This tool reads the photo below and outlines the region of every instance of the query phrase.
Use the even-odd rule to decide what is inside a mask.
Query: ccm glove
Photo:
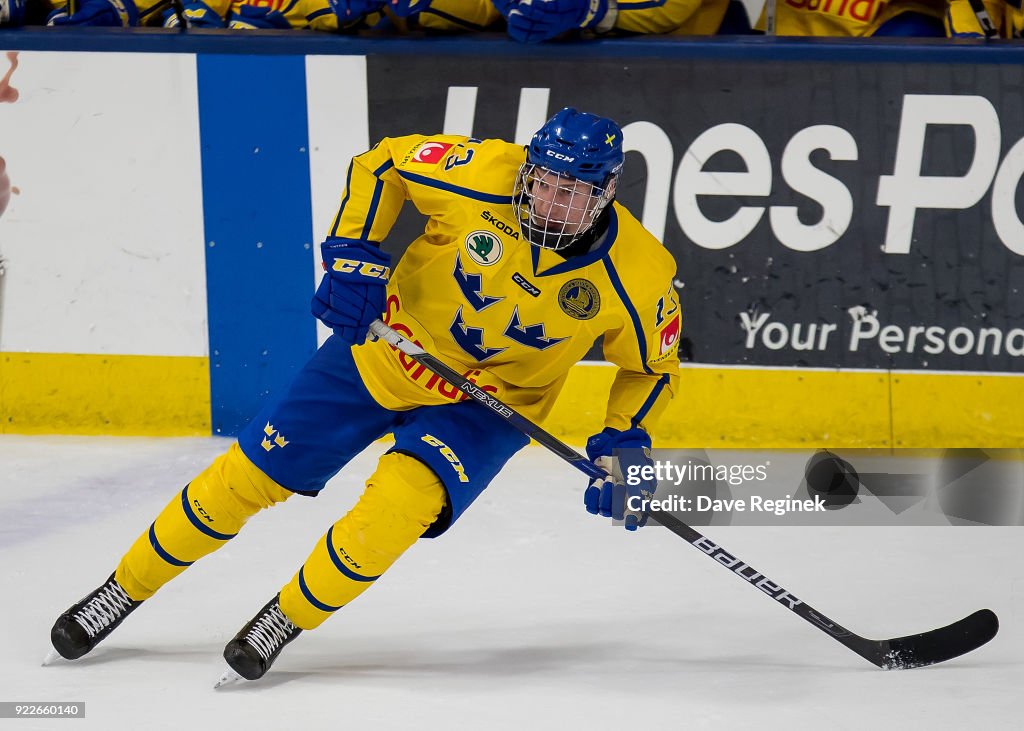
[[[312,314],[330,327],[338,337],[354,346],[365,342],[369,324],[382,316],[386,301],[386,286],[390,273],[390,256],[368,241],[340,239],[327,239],[321,247],[324,266],[327,272],[321,282],[311,303]]]
[[[431,0],[388,0],[388,7],[396,16],[404,18],[421,12],[427,9],[431,5]]]
[[[50,13],[47,19],[47,26],[97,26],[122,27],[139,26],[139,12],[133,0],[80,0],[74,13],[69,15],[69,9],[67,5]]]
[[[584,493],[585,507],[589,513],[624,521],[626,530],[634,531],[646,524],[648,516],[644,511],[630,510],[630,498],[651,499],[657,488],[656,480],[643,478],[641,469],[645,466],[654,466],[650,456],[651,442],[649,435],[641,429],[635,427],[624,431],[608,428],[588,439],[586,449],[588,458],[608,473],[610,477],[593,480]],[[612,475],[616,460],[624,481],[616,481]],[[632,500],[633,507],[638,507],[639,500]]]
[[[507,23],[509,36],[515,40],[525,43],[536,43],[552,39],[570,30],[593,27],[603,19],[608,9],[608,0],[522,0],[507,5]]]

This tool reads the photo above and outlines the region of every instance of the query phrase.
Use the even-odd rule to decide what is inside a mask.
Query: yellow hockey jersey
[[[719,30],[730,0],[610,0],[606,16],[595,29],[599,33],[619,32],[628,33],[689,35],[713,35]],[[430,6],[418,16],[419,25],[424,28],[447,31],[462,30],[484,30],[501,20],[501,15],[490,0],[432,0]]]
[[[869,37],[885,22],[905,12],[915,12],[942,18],[946,0],[776,0],[776,34],[783,36],[858,37]],[[766,18],[764,9],[755,27],[759,30],[765,30]]]
[[[207,6],[232,28],[237,30],[256,29],[251,23],[247,23],[238,10],[244,5],[280,12],[292,29],[309,29],[324,32],[352,31],[370,27],[381,19],[382,13],[376,12],[363,16],[358,16],[347,22],[340,24],[329,0],[205,0]],[[141,12],[163,0],[141,0],[147,3],[138,5]],[[151,16],[154,22],[159,22],[161,13]],[[187,6],[184,13],[187,18],[190,14],[190,10]]]
[[[388,138],[351,161],[341,205],[328,236],[380,242],[388,235],[406,199],[427,217],[424,233],[411,243],[389,279],[385,322],[533,420],[544,419],[571,369],[603,335],[605,357],[619,367],[609,400],[606,425],[621,429],[637,424],[649,430],[677,387],[681,314],[673,282],[675,259],[622,205],[612,204],[608,233],[602,243],[585,255],[565,259],[553,251],[536,248],[524,239],[513,212],[511,195],[518,170],[525,159],[525,148],[505,142],[447,135]],[[381,405],[396,410],[466,400],[462,394],[381,340],[353,348],[354,359],[367,388]]]
[[[1021,0],[984,0],[983,4],[1000,38],[1019,38],[1024,36],[1024,11]],[[947,34],[952,37],[985,37],[985,33],[969,0],[950,0],[945,22]]]

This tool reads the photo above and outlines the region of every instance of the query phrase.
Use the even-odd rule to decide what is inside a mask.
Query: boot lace
[[[264,660],[269,660],[275,651],[298,629],[282,612],[278,604],[274,605],[260,616],[246,635],[244,640],[256,649]]]
[[[116,581],[112,581],[107,584],[74,615],[74,619],[84,628],[90,637],[94,637],[121,617],[126,610],[131,608],[133,601]]]

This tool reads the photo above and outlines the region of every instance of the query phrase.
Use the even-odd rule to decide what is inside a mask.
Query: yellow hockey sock
[[[151,525],[135,542],[116,567],[115,578],[131,598],[137,601],[146,599],[200,558],[218,549],[237,533],[249,518],[260,510],[286,500],[292,493],[273,482],[249,460],[235,443],[172,499]]]
[[[415,458],[399,453],[389,453],[382,457],[375,472],[367,481],[366,490],[351,511],[333,525],[319,541],[302,567],[280,593],[280,608],[296,625],[304,629],[314,629],[334,612],[360,595],[416,541],[434,521],[444,507],[447,499],[443,485],[431,469]]]

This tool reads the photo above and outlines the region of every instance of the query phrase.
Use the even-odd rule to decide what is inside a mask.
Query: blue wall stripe
[[[945,38],[903,39],[894,44],[891,39],[853,38],[707,37],[651,39],[646,37],[602,39],[576,44],[555,43],[524,46],[499,33],[477,36],[397,37],[342,37],[329,33],[260,32],[240,37],[237,31],[206,29],[201,33],[165,33],[146,28],[65,27],[56,32],[49,28],[31,27],[0,30],[0,47],[25,50],[154,53],[192,53],[233,55],[266,58],[270,56],[395,54],[407,57],[410,63],[420,63],[431,55],[448,54],[471,58],[475,56],[506,57],[512,64],[528,59],[576,60],[638,58],[656,58],[671,63],[673,59],[703,59],[747,63],[766,61],[876,64],[880,63],[1007,64],[1017,70],[1024,61],[1024,43],[989,43],[982,39],[958,39],[954,44]]]
[[[212,426],[215,434],[234,435],[255,415],[266,398],[278,396],[316,349],[315,321],[308,309],[313,290],[310,187],[304,57],[298,56],[268,56],[199,55],[197,61],[207,273]]]

